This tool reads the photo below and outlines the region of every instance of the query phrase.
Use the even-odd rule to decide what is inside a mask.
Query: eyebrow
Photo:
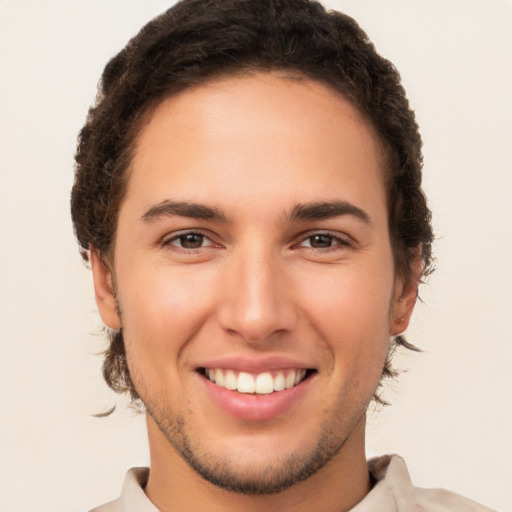
[[[296,205],[286,217],[292,222],[312,220],[323,220],[340,216],[349,215],[355,216],[370,225],[372,224],[369,215],[362,209],[346,201],[324,201],[322,202],[300,203]],[[143,214],[142,220],[147,223],[155,222],[163,217],[172,216],[177,216],[228,223],[228,219],[226,215],[221,209],[192,202],[178,202],[170,200],[166,200],[153,206]]]
[[[172,216],[179,216],[205,220],[218,221],[223,223],[228,221],[227,217],[221,209],[200,204],[188,202],[177,202],[169,200],[166,200],[152,207],[142,215],[142,221],[149,223],[154,222],[163,217]]]
[[[370,217],[367,212],[351,203],[344,201],[329,201],[325,202],[299,203],[293,208],[289,216],[291,221],[310,220],[323,220],[340,216],[349,215],[357,217],[368,225],[372,224]]]

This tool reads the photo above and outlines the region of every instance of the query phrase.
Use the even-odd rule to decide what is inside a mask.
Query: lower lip
[[[263,395],[255,394],[241,393],[218,386],[203,376],[199,376],[211,398],[220,408],[233,417],[250,421],[261,421],[273,419],[283,414],[292,408],[301,398],[309,387],[314,376],[310,376],[292,388],[281,391]]]

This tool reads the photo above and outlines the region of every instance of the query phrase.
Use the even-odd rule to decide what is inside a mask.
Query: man
[[[397,343],[411,348],[402,336],[414,309],[419,281],[430,272],[432,233],[429,210],[421,188],[421,138],[394,66],[378,55],[358,25],[345,15],[325,12],[321,5],[303,0],[185,0],[148,24],[104,69],[101,92],[80,135],[71,210],[83,257],[91,262],[98,310],[111,335],[103,371],[108,384],[117,392],[126,392],[146,409],[152,467],[128,472],[121,498],[96,510],[102,511],[279,509],[328,511],[413,510],[489,510],[451,492],[420,490],[411,484],[403,461],[395,455],[366,462],[364,448],[366,409],[384,377],[393,374],[388,355]]]

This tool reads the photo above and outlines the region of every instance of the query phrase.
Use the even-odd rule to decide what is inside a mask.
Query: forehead
[[[168,198],[198,202],[219,203],[231,199],[230,207],[251,205],[263,195],[285,208],[299,202],[339,199],[347,199],[342,195],[353,195],[352,200],[368,200],[368,196],[383,197],[383,153],[380,142],[372,127],[350,103],[327,86],[308,79],[293,79],[266,73],[219,80],[189,89],[165,99],[149,115],[137,139],[125,201],[135,199],[146,206]]]

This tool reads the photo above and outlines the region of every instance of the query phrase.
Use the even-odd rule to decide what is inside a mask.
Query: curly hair
[[[316,1],[302,0],[183,0],[150,22],[105,66],[95,104],[90,108],[86,122],[79,135],[76,155],[75,178],[71,198],[72,218],[82,257],[87,261],[90,249],[94,248],[106,263],[110,262],[113,252],[118,215],[128,179],[128,170],[136,141],[148,113],[164,99],[184,89],[223,77],[245,75],[259,71],[279,71],[314,80],[327,85],[354,105],[371,124],[385,147],[388,161],[385,171],[390,235],[397,274],[406,278],[410,276],[411,262],[421,256],[423,264],[421,278],[432,271],[431,247],[433,239],[431,216],[421,185],[423,160],[421,136],[398,73],[392,63],[379,55],[365,33],[351,17],[335,11],[328,11]],[[105,354],[103,373],[107,384],[117,392],[129,392],[135,402],[139,397],[130,379],[122,331],[109,332],[110,344]],[[401,335],[392,340],[382,377],[392,376],[391,355],[398,344],[414,349]],[[377,392],[375,398],[382,402]]]

